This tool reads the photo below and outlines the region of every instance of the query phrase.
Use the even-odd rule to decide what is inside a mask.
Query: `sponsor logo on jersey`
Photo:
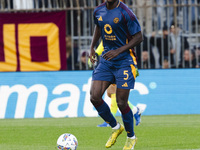
[[[112,29],[111,25],[107,24],[104,25],[104,30],[107,34],[111,34],[112,33]]]

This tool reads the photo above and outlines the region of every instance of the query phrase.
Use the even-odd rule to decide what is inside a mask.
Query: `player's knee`
[[[119,110],[122,111],[126,108],[127,105],[128,104],[122,101],[121,101],[117,103]]]
[[[97,95],[99,94],[90,93],[90,100],[93,105],[94,105],[98,104],[101,100],[102,99],[101,96]]]

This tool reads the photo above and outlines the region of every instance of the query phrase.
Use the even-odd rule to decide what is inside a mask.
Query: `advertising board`
[[[29,118],[74,117],[88,117],[99,116],[90,102],[90,88],[92,71],[57,71],[51,72],[6,72],[0,73],[0,118]],[[156,115],[179,114],[200,114],[200,69],[175,69],[163,70],[159,69],[157,70],[140,70],[140,76],[136,78],[135,89],[130,91],[129,101],[135,105],[141,103],[148,105],[143,115]],[[104,98],[107,103],[110,104],[110,100],[105,93]],[[119,111],[117,115],[120,115]]]

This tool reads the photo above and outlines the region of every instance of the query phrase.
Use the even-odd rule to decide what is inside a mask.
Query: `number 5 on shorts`
[[[127,76],[123,79],[126,80],[129,78],[128,71],[129,70],[124,70],[124,75]]]

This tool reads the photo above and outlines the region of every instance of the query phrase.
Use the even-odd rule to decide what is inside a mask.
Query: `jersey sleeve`
[[[95,14],[96,14],[94,10],[93,16],[94,22],[94,24],[99,25],[98,22],[98,20]]]
[[[126,17],[128,30],[131,36],[132,35],[133,35],[141,31],[141,28],[137,18],[133,12],[131,10],[130,12],[126,14]]]

